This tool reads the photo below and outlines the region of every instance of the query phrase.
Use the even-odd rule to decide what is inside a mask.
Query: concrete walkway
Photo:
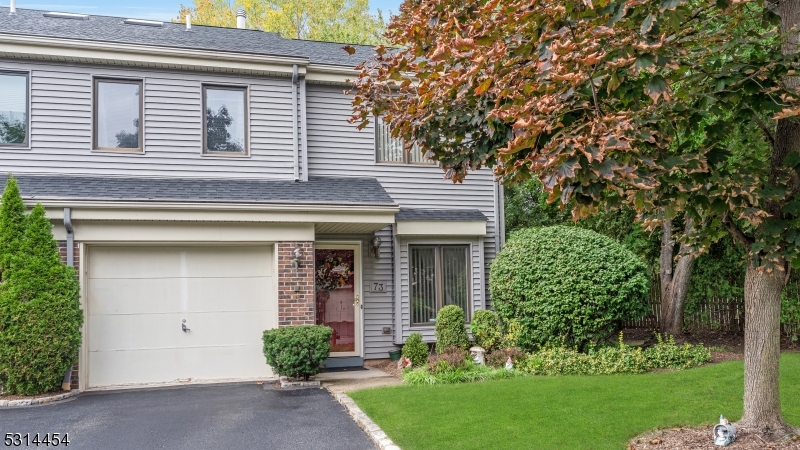
[[[345,393],[363,389],[375,388],[388,386],[401,385],[401,380],[392,375],[372,367],[366,366],[364,370],[329,372],[319,374],[315,376],[315,379],[320,381],[322,385],[333,393]]]

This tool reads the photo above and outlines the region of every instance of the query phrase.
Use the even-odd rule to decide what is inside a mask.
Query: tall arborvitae
[[[25,230],[26,223],[25,208],[16,181],[13,177],[9,176],[4,190],[0,207],[0,280],[5,279],[2,275],[5,270],[10,265],[12,257],[18,253]]]
[[[18,256],[14,257],[6,272],[2,295],[6,301],[2,302],[2,324],[0,328],[0,379],[7,393],[33,395],[58,389],[65,371],[76,361],[81,339],[80,329],[83,321],[79,300],[79,285],[74,268],[62,265],[57,245],[51,233],[51,225],[42,206],[38,204],[30,213]]]

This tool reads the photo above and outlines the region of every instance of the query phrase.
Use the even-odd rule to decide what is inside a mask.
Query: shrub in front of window
[[[449,305],[442,308],[439,312],[436,318],[435,330],[436,342],[436,352],[442,352],[446,348],[452,346],[464,349],[468,347],[469,341],[465,326],[465,320],[464,311],[459,307],[455,305]]]
[[[56,244],[51,233],[51,225],[41,205],[36,205],[27,219],[27,225],[17,252],[9,256],[10,265],[3,273],[3,283],[0,289],[0,380],[6,394],[35,395],[60,389],[65,372],[76,363],[81,340],[80,328],[84,320],[79,301],[79,285],[74,268],[63,265]]]
[[[408,337],[402,349],[402,356],[409,359],[414,367],[424,366],[427,361],[429,353],[429,348],[427,343],[423,342],[421,333],[415,332]]]
[[[319,372],[323,361],[330,355],[330,342],[332,331],[330,327],[322,325],[300,325],[266,330],[263,334],[263,352],[268,363],[276,374],[308,380],[308,377]]]
[[[529,350],[548,345],[564,345],[585,350],[588,346],[605,340],[620,329],[624,320],[639,318],[646,313],[649,284],[646,266],[640,258],[612,239],[589,230],[564,225],[520,230],[512,234],[505,246],[492,264],[490,272],[490,289],[493,306],[503,320],[517,320],[522,327],[519,345]]]
[[[474,312],[474,316],[470,324],[470,330],[473,336],[476,345],[481,347],[488,352],[492,351],[501,345],[503,335],[500,320],[496,313],[490,310],[479,310]]]

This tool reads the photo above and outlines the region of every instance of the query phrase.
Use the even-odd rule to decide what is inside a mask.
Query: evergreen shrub
[[[323,361],[330,355],[330,341],[333,329],[323,325],[301,325],[273,329],[264,331],[263,336],[263,351],[267,362],[276,374],[308,380],[308,377],[319,372]]]
[[[512,234],[505,246],[492,264],[490,272],[490,289],[493,306],[502,320],[517,320],[523,329],[518,342],[522,348],[530,350],[545,346],[564,346],[581,350],[605,340],[620,329],[624,320],[640,318],[648,308],[649,280],[646,266],[640,258],[612,239],[589,230],[564,226],[549,227],[520,230]]]
[[[477,310],[470,324],[470,330],[473,336],[476,345],[481,347],[488,352],[499,347],[501,343],[503,335],[500,319],[494,311],[488,310]]]
[[[59,389],[65,372],[76,362],[81,340],[80,329],[84,320],[79,301],[79,284],[74,268],[62,264],[57,245],[52,236],[50,223],[41,204],[35,206],[26,221],[25,231],[16,249],[12,246],[0,249],[7,264],[3,274],[3,283],[0,289],[0,378],[6,394],[35,395]],[[9,226],[4,226],[5,238],[11,235]],[[15,199],[10,199],[11,208],[17,208]],[[4,219],[12,215],[0,214]],[[4,203],[3,210],[9,204]]]
[[[420,367],[425,365],[427,361],[429,353],[429,348],[427,343],[423,342],[421,333],[415,332],[408,336],[402,350],[402,356],[409,359],[414,367]]]
[[[435,327],[436,345],[436,349],[437,353],[441,353],[448,347],[453,346],[464,349],[468,348],[469,340],[465,326],[465,317],[464,312],[459,306],[453,305],[446,305],[437,314]]]

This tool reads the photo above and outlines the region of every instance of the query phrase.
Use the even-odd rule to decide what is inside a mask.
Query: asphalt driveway
[[[243,384],[215,385],[84,393],[72,400],[60,403],[0,410],[0,447],[6,433],[54,433],[69,434],[69,449],[117,450],[134,449],[303,449],[349,450],[375,449],[374,444],[327,391],[319,389],[305,389],[278,391],[250,383]]]

